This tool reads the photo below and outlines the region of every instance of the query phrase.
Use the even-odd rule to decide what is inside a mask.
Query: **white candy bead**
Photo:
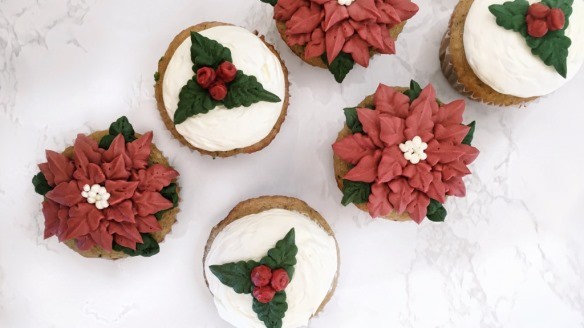
[[[84,185],[83,190],[80,195],[88,200],[86,201],[90,204],[94,204],[98,210],[101,210],[109,207],[109,203],[107,201],[111,196],[107,191],[105,187],[101,186],[97,184],[92,185],[94,186]]]
[[[409,140],[399,145],[400,150],[404,153],[404,158],[409,161],[413,164],[418,164],[422,160],[426,160],[428,155],[424,152],[428,147],[427,143],[423,142],[420,136],[416,136],[411,140]]]
[[[348,6],[352,4],[355,0],[337,0],[340,5]]]

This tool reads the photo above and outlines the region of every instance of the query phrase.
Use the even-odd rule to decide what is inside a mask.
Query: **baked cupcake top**
[[[236,327],[285,327],[292,328],[306,326],[310,318],[322,307],[328,294],[333,291],[338,265],[336,240],[305,213],[281,208],[270,208],[231,221],[218,232],[207,249],[205,261],[205,275],[216,306],[221,317]]]
[[[547,95],[558,89],[574,77],[584,62],[584,0],[545,0],[541,3],[537,0],[518,0],[506,2],[499,0],[474,0],[465,22],[463,38],[467,61],[476,75],[485,83],[500,93],[525,98]]]
[[[173,120],[176,129],[188,143],[197,148],[208,151],[228,151],[246,147],[262,141],[273,129],[281,114],[286,96],[286,79],[283,67],[277,55],[273,53],[259,37],[243,28],[229,25],[209,27],[199,32],[192,32],[173,53],[162,78],[162,96],[167,114]]]
[[[40,172],[33,179],[35,191],[45,197],[42,204],[45,221],[44,239],[55,236],[62,242],[74,242],[70,246],[83,253],[94,249],[93,255],[101,257],[119,258],[122,253],[132,256],[150,256],[157,253],[163,227],[160,222],[168,211],[178,206],[178,199],[176,179],[179,175],[177,171],[169,167],[159,151],[152,144],[153,133],[149,132],[141,136],[135,134],[132,126],[124,116],[111,125],[108,133],[96,133],[89,136],[82,134],[78,135],[73,146],[62,153],[46,150],[47,162],[39,164]]]
[[[275,6],[274,17],[277,21],[285,23],[286,30],[285,35],[288,46],[305,46],[304,54],[305,60],[321,56],[337,80],[341,82],[356,63],[367,68],[371,55],[375,52],[386,54],[395,54],[395,40],[390,34],[391,29],[403,23],[417,13],[419,7],[409,0],[261,0]]]
[[[413,80],[410,88],[402,92],[390,87],[380,84],[374,95],[363,102],[359,108],[345,108],[346,125],[333,146],[334,153],[342,163],[345,172],[335,169],[342,179],[343,205],[353,203],[359,206],[364,204],[372,217],[391,217],[397,219],[404,215],[419,223],[426,217],[433,221],[444,221],[446,214],[443,204],[448,196],[464,197],[466,193],[463,177],[471,173],[467,166],[477,158],[479,151],[470,145],[473,137],[475,124],[462,125],[465,100],[457,100],[447,104],[440,103],[436,98],[434,87],[430,85],[423,89]]]

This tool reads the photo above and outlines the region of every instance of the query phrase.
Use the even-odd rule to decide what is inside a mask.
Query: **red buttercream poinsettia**
[[[159,164],[148,166],[153,134],[149,132],[132,142],[126,143],[123,136],[119,134],[113,141],[108,150],[100,149],[96,141],[82,134],[78,135],[74,145],[72,159],[54,151],[46,150],[47,162],[38,165],[49,185],[54,188],[45,195],[46,199],[43,203],[43,213],[45,217],[45,239],[56,235],[60,241],[75,239],[78,249],[85,251],[97,245],[108,251],[112,251],[113,242],[135,250],[137,243],[143,243],[140,233],[149,233],[160,231],[161,227],[153,214],[173,207],[173,203],[162,196],[159,192],[179,175],[177,171]],[[95,204],[90,203],[82,193],[86,185],[92,186],[96,184],[106,188],[109,195],[108,206],[100,210]]]
[[[348,180],[372,183],[367,206],[372,217],[378,217],[387,215],[394,211],[400,214],[407,212],[412,219],[418,223],[424,219],[431,198],[444,204],[447,196],[465,196],[466,190],[462,177],[471,173],[467,166],[475,160],[479,153],[478,149],[461,143],[471,128],[462,124],[462,116],[465,106],[464,100],[459,100],[440,106],[436,100],[434,88],[430,85],[423,90],[417,99],[410,103],[409,97],[385,85],[380,85],[374,96],[375,109],[357,108],[357,114],[365,133],[355,133],[333,144],[334,152],[343,160],[355,166],[343,177]],[[414,164],[406,159],[400,145],[419,136],[427,146],[425,150],[426,158]]]
[[[418,12],[418,6],[409,0],[366,0],[344,1],[348,5],[340,4],[339,0],[279,0],[275,7],[275,19],[286,23],[286,32],[287,42],[290,46],[297,45],[305,46],[305,59],[321,56],[326,51],[328,62],[332,63],[341,51],[350,54],[355,62],[366,68],[369,64],[371,48],[383,54],[395,54],[395,48],[394,41],[388,30],[413,16]]]

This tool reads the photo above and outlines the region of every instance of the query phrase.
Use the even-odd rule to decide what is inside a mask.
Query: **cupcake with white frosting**
[[[451,84],[460,92],[471,98],[485,103],[503,106],[521,105],[542,96],[548,95],[561,87],[576,75],[584,61],[584,0],[559,1],[555,0],[516,0],[505,2],[501,0],[461,0],[454,11],[440,51],[443,73]]]
[[[176,36],[159,62],[155,88],[159,111],[167,127],[180,142],[201,153],[215,157],[226,157],[242,153],[253,153],[269,145],[278,132],[285,118],[288,105],[288,85],[287,70],[274,48],[261,37],[243,28],[223,23],[200,23],[183,31]]]
[[[208,240],[203,261],[205,278],[220,316],[235,327],[283,327],[292,328],[306,326],[311,318],[321,311],[332,296],[336,285],[339,262],[338,255],[338,247],[332,230],[322,216],[301,200],[280,196],[267,196],[245,201],[237,205],[224,220],[214,227]]]

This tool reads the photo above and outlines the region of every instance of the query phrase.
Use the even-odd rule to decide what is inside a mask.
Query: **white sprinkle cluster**
[[[83,191],[81,193],[82,196],[87,199],[87,203],[94,204],[98,210],[106,209],[105,208],[109,207],[108,199],[110,198],[110,194],[107,192],[106,188],[97,184],[90,186],[87,184],[83,187]]]
[[[418,135],[411,140],[401,144],[399,146],[400,149],[404,154],[405,159],[409,161],[413,164],[418,164],[422,160],[426,160],[428,155],[424,152],[428,147],[427,143],[423,142]]]
[[[355,0],[337,0],[340,5],[348,6],[352,4]]]

